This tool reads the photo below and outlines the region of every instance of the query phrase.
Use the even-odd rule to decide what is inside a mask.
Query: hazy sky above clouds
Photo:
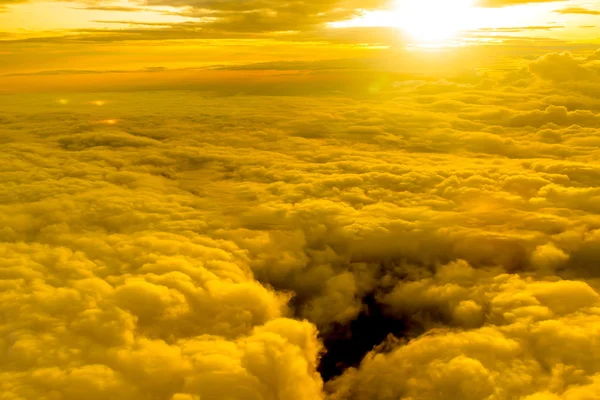
[[[481,54],[496,54],[512,50],[522,52],[543,45],[557,50],[574,45],[590,45],[600,34],[598,23],[599,8],[595,1],[457,0],[446,1],[436,0],[326,0],[312,1],[248,0],[198,1],[170,0],[98,2],[92,1],[70,1],[52,2],[3,0],[0,4],[0,73],[35,72],[54,70],[135,70],[148,67],[185,68],[281,61],[308,61],[381,57],[397,62],[406,59],[402,55],[381,51],[386,49],[443,48],[479,45],[491,47]],[[472,55],[463,61],[463,67],[473,67]]]
[[[587,400],[600,397],[600,313],[600,7],[595,1],[435,0],[389,2],[376,0],[150,0],[146,2],[0,2],[0,399],[17,400]]]

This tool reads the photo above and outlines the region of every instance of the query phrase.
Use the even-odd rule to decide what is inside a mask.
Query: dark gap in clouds
[[[385,285],[380,285],[361,299],[362,310],[355,319],[345,324],[337,323],[319,329],[319,336],[323,343],[325,350],[319,362],[318,370],[324,382],[329,382],[342,375],[350,368],[357,368],[365,358],[368,353],[373,352],[379,354],[387,352],[395,347],[394,343],[405,342],[417,338],[434,326],[453,326],[452,317],[442,308],[435,306],[421,306],[416,310],[400,312],[391,308],[389,304],[385,304],[381,301],[391,294],[390,289]],[[376,279],[380,284],[387,278],[394,276],[394,284],[414,282],[414,271],[408,273],[409,266],[406,271],[393,273],[391,269],[400,268],[401,270],[408,267],[393,266],[395,263],[379,262],[380,276]],[[417,268],[420,274],[434,273],[435,267],[416,262],[412,268]],[[440,263],[449,262],[449,258],[442,255],[440,259]],[[517,266],[517,270],[524,270],[524,266]],[[374,263],[372,268],[377,268]]]
[[[343,374],[345,370],[351,367],[357,367],[366,354],[380,345],[391,335],[398,339],[404,337],[407,329],[407,322],[385,312],[384,307],[378,302],[374,293],[369,293],[363,300],[363,310],[356,319],[345,325],[336,324],[329,330],[321,333],[321,338],[326,350],[320,361],[318,370],[325,382],[329,381]]]
[[[436,269],[434,265],[420,261],[406,253],[396,258],[370,262],[368,269],[374,271],[375,288],[359,296],[360,310],[356,317],[345,323],[336,322],[321,324],[315,321],[319,327],[319,337],[324,347],[317,369],[324,382],[331,382],[351,368],[358,368],[369,352],[381,354],[392,350],[398,344],[417,338],[434,326],[453,326],[452,316],[442,307],[431,305],[403,311],[395,310],[385,300],[392,292],[396,284],[415,282],[416,276],[435,274]],[[296,310],[296,317],[302,319],[307,317],[299,310],[305,309],[315,297],[315,293],[305,294],[297,293],[289,303]],[[517,262],[513,267],[514,271],[524,271],[526,268],[517,256],[510,256],[506,258]],[[284,291],[293,290],[293,287],[284,287],[268,280],[258,278],[260,282]],[[439,254],[438,264],[449,264],[453,258],[448,254]]]

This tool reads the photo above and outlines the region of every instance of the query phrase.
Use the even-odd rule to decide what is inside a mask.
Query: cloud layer
[[[600,332],[597,264],[600,260],[600,199],[597,131],[600,125],[598,54],[548,54],[510,72],[432,80],[407,79],[370,85],[367,97],[317,92],[300,96],[212,96],[192,91],[3,95],[0,116],[0,299],[0,388],[7,399],[151,399],[184,400],[249,399],[487,399],[592,399],[600,389],[600,358],[594,352]],[[403,327],[364,351],[364,358],[324,385],[317,371],[326,344],[361,318],[372,321],[377,310],[380,320]]]

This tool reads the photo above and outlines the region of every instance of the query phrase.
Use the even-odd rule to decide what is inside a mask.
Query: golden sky
[[[306,1],[252,0],[155,0],[144,2],[125,1],[117,2],[72,1],[50,2],[4,0],[0,5],[0,74],[29,73],[62,70],[137,70],[152,67],[175,69],[282,61],[306,61],[373,58],[400,59],[398,55],[381,50],[418,49],[435,49],[465,46],[485,46],[476,53],[495,55],[511,50],[523,53],[525,47],[561,49],[586,46],[591,50],[595,39],[600,36],[598,18],[599,8],[595,1],[447,0],[320,0]],[[410,67],[411,71],[421,71],[421,67]],[[472,67],[472,62],[465,61],[463,66]],[[484,60],[479,60],[477,66],[485,66]]]
[[[600,261],[600,7],[599,1],[450,0],[149,0],[145,3],[81,1],[48,2],[0,0],[0,400],[591,400],[600,398]]]

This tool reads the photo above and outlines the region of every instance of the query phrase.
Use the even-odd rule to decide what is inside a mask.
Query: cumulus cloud
[[[391,399],[578,399],[598,390],[600,363],[592,351],[598,339],[600,202],[597,128],[600,124],[600,103],[576,85],[595,83],[595,55],[556,53],[532,61],[527,67],[504,74],[435,77],[364,74],[370,80],[353,92],[342,79],[330,87],[343,92],[322,94],[322,75],[306,67],[302,96],[273,96],[272,84],[210,83],[215,92],[171,91],[60,94],[15,94],[3,96],[0,117],[0,298],[0,388],[7,398],[104,399]],[[288,80],[284,63],[276,80],[282,87]],[[261,74],[257,65],[233,72]],[[340,73],[327,63],[326,74]],[[34,78],[57,79],[61,74]],[[241,87],[255,91],[243,96]]]
[[[437,310],[445,316],[445,326],[431,327],[427,333],[406,343],[390,343],[391,348],[384,352],[374,351],[365,358],[358,369],[350,369],[341,377],[330,383],[331,399],[385,399],[390,398],[439,399],[454,397],[474,399],[542,398],[556,399],[585,398],[586,393],[596,393],[598,389],[598,359],[583,349],[596,347],[598,324],[598,293],[587,284],[575,281],[540,280],[482,270],[475,270],[462,260],[441,267],[430,277],[410,282],[400,282],[384,300],[396,313],[414,313],[420,310]],[[537,258],[542,252],[551,253],[555,251],[546,249],[536,253]]]
[[[548,54],[531,63],[529,67],[530,71],[545,79],[557,81],[579,80],[583,81],[596,80],[600,78],[597,67],[592,64],[587,66],[584,60],[574,58],[571,53],[566,52],[561,54],[555,53]]]

